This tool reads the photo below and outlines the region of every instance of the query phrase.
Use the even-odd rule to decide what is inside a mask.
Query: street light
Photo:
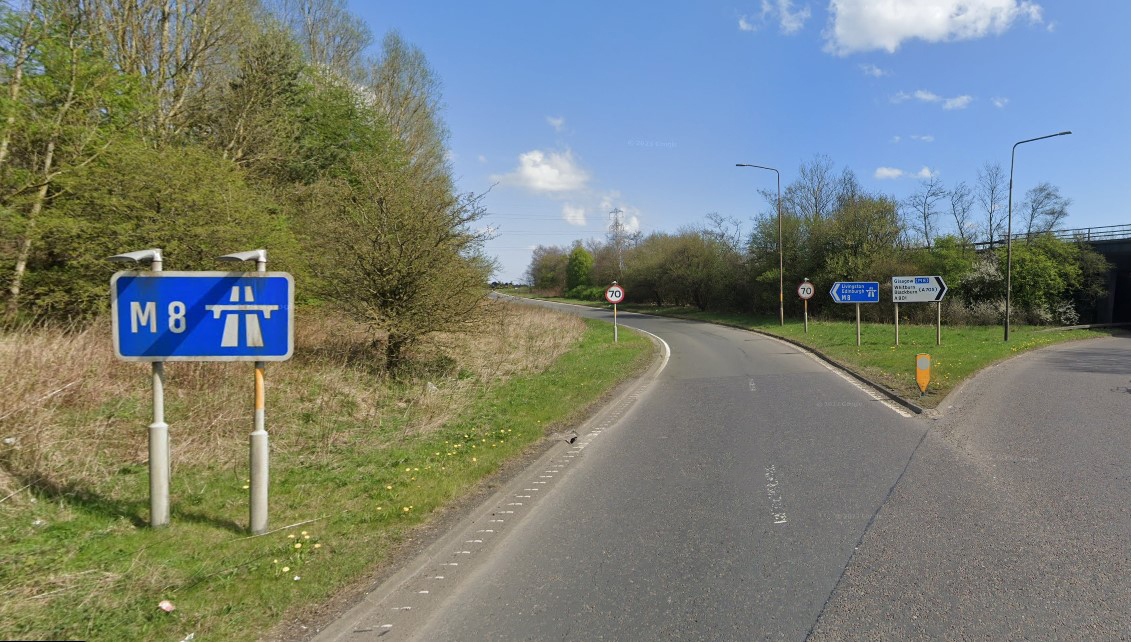
[[[737,163],[736,167],[745,167],[756,168],[774,171],[777,176],[777,208],[778,230],[779,268],[779,324],[784,327],[784,286],[782,232],[780,176],[780,172],[775,168],[749,164]]]
[[[1011,153],[1011,166],[1008,197],[1007,249],[1007,290],[1004,325],[1004,341],[1008,342],[1010,333],[1011,274],[1011,268],[1012,262],[1011,257],[1012,235],[1011,229],[1012,223],[1012,194],[1015,154],[1018,145],[1059,136],[1070,135],[1072,131],[1063,131],[1058,133],[1020,141],[1014,144]]]

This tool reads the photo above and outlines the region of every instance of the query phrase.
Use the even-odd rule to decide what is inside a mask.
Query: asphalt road
[[[1131,337],[1124,336],[1063,344],[1018,357],[979,374],[960,391],[931,430],[904,477],[867,534],[815,630],[814,639],[868,638],[873,639],[1032,639],[1131,640]]]
[[[939,420],[911,416],[788,344],[738,330],[688,321],[622,314],[621,322],[660,336],[670,348],[670,360],[586,425],[577,444],[554,449],[444,538],[318,636],[320,640],[536,640],[1038,638],[1116,639],[1130,635],[1131,578],[1128,574],[1128,432],[1125,428],[1131,398],[1131,339],[1112,339],[1044,352],[993,369],[956,397],[960,401]],[[609,319],[610,312],[570,307],[569,312]]]

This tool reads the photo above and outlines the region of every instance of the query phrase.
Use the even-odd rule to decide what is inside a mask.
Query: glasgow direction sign
[[[892,276],[892,299],[894,303],[941,302],[948,289],[941,276]]]

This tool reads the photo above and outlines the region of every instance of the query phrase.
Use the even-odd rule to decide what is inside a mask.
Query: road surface
[[[319,640],[489,640],[830,639],[944,637],[1118,637],[1129,633],[1127,430],[1122,429],[1131,393],[1100,393],[1095,386],[1131,385],[1131,368],[1098,375],[1092,361],[1060,347],[1038,357],[1055,361],[1057,368],[1027,365],[1030,356],[997,368],[939,420],[910,415],[791,345],[740,330],[688,321],[622,313],[621,322],[659,336],[671,349],[668,362],[585,426],[578,444],[555,448],[461,525],[320,634]],[[1103,400],[1079,415],[1083,390]],[[610,319],[610,311],[570,307],[569,312]],[[1129,351],[1127,340],[1112,339],[1102,352]],[[1118,394],[1122,408],[1097,411]]]

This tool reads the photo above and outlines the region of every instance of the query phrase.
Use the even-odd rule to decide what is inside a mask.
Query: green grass
[[[300,524],[258,537],[248,537],[241,527],[247,511],[247,479],[227,465],[179,470],[174,455],[171,526],[156,531],[143,526],[149,509],[146,466],[127,464],[95,491],[42,493],[33,510],[6,515],[0,534],[0,594],[10,607],[0,619],[0,638],[181,639],[194,632],[197,639],[238,640],[258,638],[285,617],[300,617],[347,585],[391,562],[390,551],[434,512],[472,491],[476,484],[539,441],[551,427],[572,422],[614,386],[648,365],[652,354],[652,343],[636,333],[624,333],[615,345],[608,323],[588,320],[580,341],[542,373],[515,376],[479,395],[457,418],[428,433],[403,438],[399,433],[402,422],[388,421],[364,431],[353,426],[324,453],[273,452],[271,487],[271,528]],[[135,401],[125,404],[108,403],[101,413],[135,412],[140,405]],[[171,600],[176,609],[168,613],[158,608],[160,600]]]
[[[888,387],[905,398],[929,408],[935,407],[963,381],[988,365],[1023,352],[1064,341],[1110,336],[1113,331],[1108,329],[1056,330],[1036,326],[1012,325],[1010,342],[1004,342],[1002,326],[942,326],[942,345],[936,345],[936,325],[900,325],[900,346],[895,346],[894,324],[863,323],[861,327],[861,346],[856,346],[855,321],[810,321],[807,335],[802,320],[787,319],[783,327],[777,318],[758,318],[743,314],[706,312],[684,307],[659,308],[639,305],[626,305],[624,310],[699,320],[756,330],[791,339],[817,350],[836,361]],[[921,397],[915,378],[915,356],[920,353],[931,354],[931,380],[926,395]]]

